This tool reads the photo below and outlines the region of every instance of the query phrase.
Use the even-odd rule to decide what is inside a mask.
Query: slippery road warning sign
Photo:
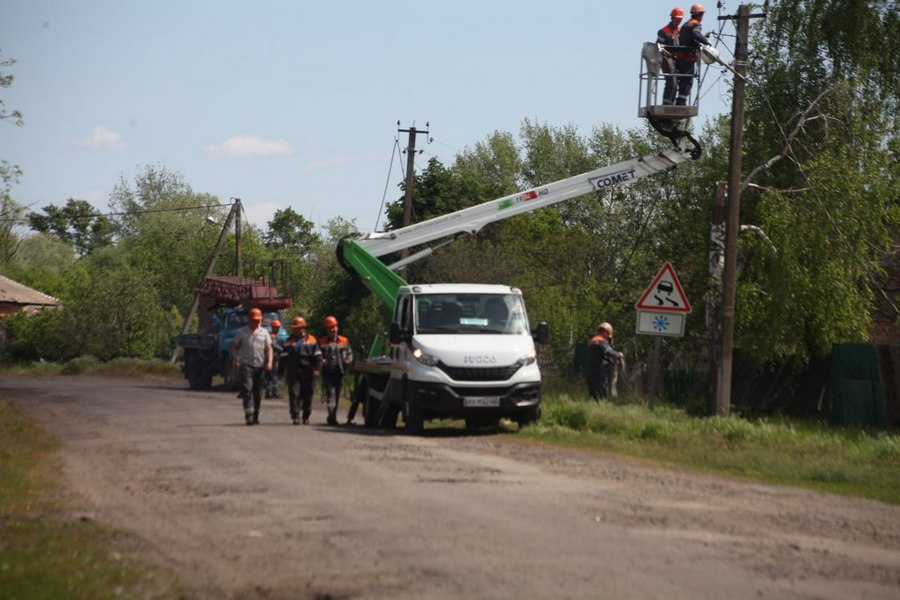
[[[651,311],[655,313],[663,312],[690,313],[692,310],[673,268],[667,261],[635,305],[638,310]]]

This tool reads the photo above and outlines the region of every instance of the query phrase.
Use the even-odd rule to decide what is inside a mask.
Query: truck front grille
[[[448,375],[452,379],[456,381],[505,381],[511,378],[520,367],[518,364],[502,367],[451,367],[439,362],[438,367]]]

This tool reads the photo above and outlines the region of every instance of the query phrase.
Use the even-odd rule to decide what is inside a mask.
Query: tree
[[[320,238],[314,231],[314,224],[290,208],[276,210],[272,220],[267,223],[268,228],[263,238],[265,246],[280,253],[287,253],[294,256],[305,256]]]
[[[33,212],[28,215],[29,224],[33,230],[52,236],[73,246],[77,255],[82,258],[99,248],[112,244],[113,227],[108,218],[86,201],[69,198],[63,208],[52,205],[45,206],[43,215]]]
[[[225,221],[225,210],[216,198],[206,194],[195,194],[179,174],[160,167],[148,166],[136,176],[133,185],[121,179],[112,192],[109,203],[115,212],[112,217],[118,238],[117,250],[124,254],[132,267],[148,276],[147,285],[155,286],[159,291],[159,300],[166,309],[173,307],[186,313],[193,300],[194,291],[203,275],[220,231],[217,227],[211,226],[207,218],[219,223]],[[217,265],[218,273],[234,274],[234,240],[230,237],[231,251],[226,247]],[[254,240],[259,238],[250,228],[245,228],[244,245],[248,251],[248,260],[254,257]]]
[[[17,231],[19,227],[24,210],[21,206],[14,202],[9,194],[13,184],[17,183],[22,174],[21,169],[3,158],[0,162],[0,266],[5,267],[16,252],[20,238]],[[9,122],[19,127],[23,126],[22,112],[16,110],[11,111],[6,108],[4,101],[0,97],[0,121]],[[15,76],[0,70],[0,88],[7,88],[11,86]],[[16,63],[15,59],[0,60],[0,69],[4,69],[12,66]]]
[[[23,126],[23,116],[21,112],[17,110],[8,110],[5,105],[4,101],[0,98],[0,120],[4,120],[12,123],[17,126]],[[13,75],[0,70],[0,88],[9,88],[15,80]],[[13,59],[0,60],[0,69],[4,69],[15,65],[17,61]]]
[[[882,40],[900,36],[900,19],[895,2],[785,0],[774,6],[754,37],[753,85],[748,90],[744,164],[750,166],[743,182],[742,223],[757,225],[768,235],[778,252],[774,255],[753,238],[741,239],[744,260],[737,295],[736,345],[762,362],[825,355],[835,342],[867,340],[875,290],[871,284],[880,259],[896,241],[898,217],[896,194],[898,171],[896,149],[900,62],[892,52],[884,52]]]
[[[19,233],[25,209],[24,207],[14,202],[9,194],[0,192],[0,268],[7,269],[10,262],[17,253],[22,239]]]

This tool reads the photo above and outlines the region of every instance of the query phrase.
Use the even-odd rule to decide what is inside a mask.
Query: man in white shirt
[[[273,362],[272,342],[268,331],[261,326],[263,316],[261,310],[257,308],[252,308],[249,313],[248,325],[240,329],[236,334],[231,349],[234,368],[238,370],[238,378],[246,425],[258,424],[262,392],[265,385],[265,373],[271,371]]]

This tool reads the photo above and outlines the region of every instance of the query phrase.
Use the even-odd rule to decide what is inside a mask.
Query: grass
[[[46,375],[98,375],[116,377],[158,377],[183,379],[182,368],[181,364],[173,364],[168,361],[157,359],[118,358],[107,362],[102,362],[91,356],[80,356],[64,363],[56,363],[44,362],[4,366],[3,371],[13,374]]]
[[[660,405],[653,411],[638,403],[595,403],[576,395],[551,393],[544,396],[543,418],[520,432],[520,436],[544,442],[634,456],[659,462],[755,479],[771,483],[794,485],[818,490],[865,497],[900,505],[900,434],[836,428],[825,424],[781,419],[748,420],[738,416],[699,418],[687,415],[683,410]]]
[[[73,517],[61,484],[61,467],[55,453],[60,443],[45,433],[8,400],[0,398],[0,588],[4,599],[33,600],[44,599],[181,598],[180,586],[173,577],[130,559],[116,549],[129,543],[128,535],[102,527],[87,518]]]

